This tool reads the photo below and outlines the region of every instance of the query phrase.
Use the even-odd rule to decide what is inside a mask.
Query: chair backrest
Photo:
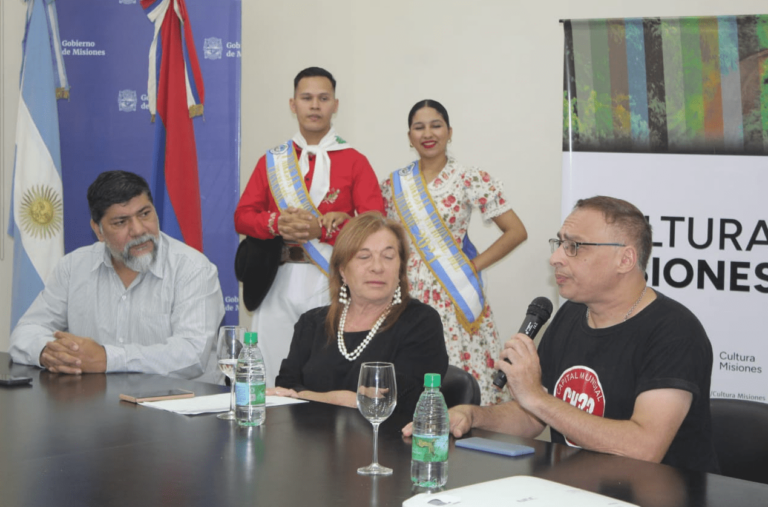
[[[481,401],[481,394],[479,385],[474,377],[467,372],[453,365],[449,365],[446,374],[442,380],[441,385],[441,391],[449,408],[457,405],[466,404],[480,405]]]
[[[722,475],[750,481],[768,484],[768,404],[741,400],[721,399],[712,399],[710,403],[714,442]]]

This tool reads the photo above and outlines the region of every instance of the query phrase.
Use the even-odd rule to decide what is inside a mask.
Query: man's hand
[[[521,417],[514,426],[508,425],[502,431],[532,438],[540,432],[544,424],[548,424],[580,447],[595,451],[657,462],[662,460],[691,406],[692,396],[690,392],[677,389],[656,389],[644,392],[637,396],[633,413],[629,420],[616,420],[592,415],[554,396],[547,394],[542,388],[539,358],[532,340],[526,336],[518,333],[505,344],[501,357],[509,360],[512,364],[499,359],[494,365],[506,373],[508,381],[507,386],[516,401],[482,409],[510,408],[509,413],[528,414],[527,420]],[[500,426],[472,421],[477,426],[499,432]]]
[[[78,375],[82,373],[80,366],[82,361],[74,354],[77,350],[71,350],[74,344],[67,341],[54,340],[46,344],[40,355],[40,364],[49,371],[55,373],[62,373]]]
[[[293,206],[281,211],[278,220],[278,232],[285,240],[297,242],[304,242],[309,234],[311,214],[303,210],[299,210]]]
[[[449,420],[449,426],[451,434],[456,438],[460,438],[472,429],[472,425],[474,418],[473,413],[474,407],[471,405],[459,405],[448,410]],[[413,433],[413,423],[408,423],[401,431],[404,437],[410,437]]]
[[[278,233],[286,240],[292,242],[304,243],[309,240],[319,237],[321,233],[320,223],[310,212],[290,206],[287,210],[282,210],[278,219]]]
[[[460,405],[449,409],[449,425],[451,434],[456,438],[460,438],[472,429],[474,420],[473,405]]]
[[[505,343],[501,356],[502,360],[495,361],[495,368],[502,370],[507,375],[507,387],[512,397],[525,407],[527,402],[533,396],[539,396],[545,394],[541,386],[541,370],[539,358],[533,341],[526,335],[518,333]],[[510,363],[503,360],[505,357]]]
[[[74,374],[89,373],[102,373],[106,371],[106,352],[103,346],[91,339],[77,336],[67,332],[55,331],[54,336],[55,340],[47,344],[41,353],[40,360],[41,364],[50,371],[56,373]]]

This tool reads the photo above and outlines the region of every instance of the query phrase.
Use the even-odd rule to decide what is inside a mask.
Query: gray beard
[[[157,257],[158,242],[158,238],[150,234],[146,234],[129,242],[124,248],[122,252],[114,250],[109,243],[105,243],[113,258],[122,262],[127,267],[133,271],[140,273],[148,271],[154,264]],[[144,254],[137,256],[131,255],[130,248],[146,242],[151,240],[153,244],[153,249],[151,253]]]

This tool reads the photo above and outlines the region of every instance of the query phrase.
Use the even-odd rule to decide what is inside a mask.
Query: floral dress
[[[460,367],[472,374],[480,385],[483,405],[498,403],[507,399],[506,390],[500,392],[493,387],[492,382],[495,372],[493,365],[501,350],[501,345],[490,307],[486,302],[484,317],[476,332],[470,333],[463,328],[457,318],[454,305],[417,250],[411,245],[408,272],[411,296],[434,307],[441,316],[450,364]],[[451,157],[441,172],[427,187],[443,221],[460,245],[466,235],[473,208],[479,208],[484,220],[488,221],[511,209],[504,196],[501,182],[490,177],[488,173],[473,167],[466,167],[457,163]],[[388,217],[400,221],[395,206],[391,178],[382,182],[382,192]]]

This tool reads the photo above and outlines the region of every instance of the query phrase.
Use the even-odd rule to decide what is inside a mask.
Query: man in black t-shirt
[[[702,326],[689,309],[646,286],[645,271],[652,245],[651,228],[642,213],[633,204],[614,198],[600,196],[578,201],[558,233],[558,239],[549,240],[554,250],[550,260],[561,297],[570,300],[561,307],[541,340],[538,353],[531,338],[519,333],[506,343],[500,357],[511,362],[496,361],[496,367],[505,372],[514,401],[487,407],[464,405],[450,410],[451,432],[458,438],[474,427],[534,438],[549,424],[554,442],[705,472],[717,472],[718,466],[712,440],[709,401],[713,349]],[[410,435],[410,426],[403,432]]]

